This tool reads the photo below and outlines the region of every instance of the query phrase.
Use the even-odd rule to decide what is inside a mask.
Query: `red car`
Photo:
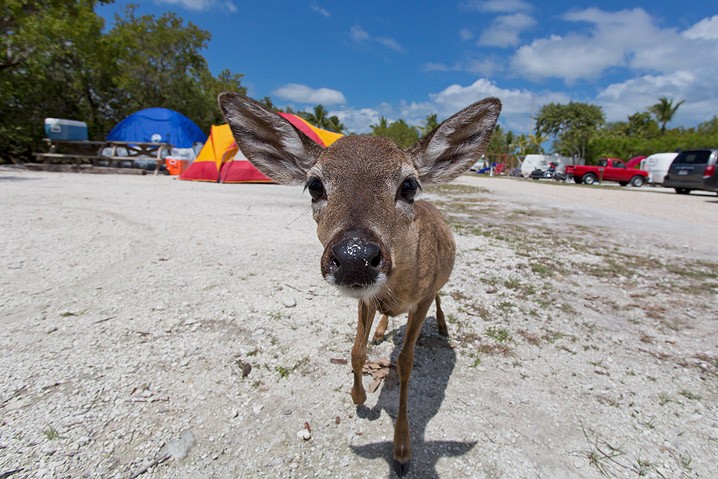
[[[613,181],[618,182],[622,187],[630,184],[635,187],[640,187],[647,181],[648,175],[648,171],[631,168],[627,168],[623,160],[616,158],[601,158],[597,165],[568,165],[566,168],[566,174],[570,177],[571,175],[576,183],[582,183],[590,185],[605,181]]]

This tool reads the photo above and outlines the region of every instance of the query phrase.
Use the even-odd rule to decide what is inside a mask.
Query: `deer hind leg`
[[[435,299],[436,307],[436,317],[437,321],[438,331],[441,336],[448,337],[448,329],[445,320],[444,314],[441,308],[440,297],[437,292]]]
[[[365,304],[362,300],[359,300],[357,334],[356,332],[355,341],[351,353],[351,360],[354,380],[351,394],[354,404],[359,405],[363,405],[366,399],[366,393],[364,389],[362,380],[363,372],[363,367],[366,361],[366,354],[368,339],[376,310],[374,306]]]
[[[394,449],[393,456],[397,474],[404,475],[408,470],[411,457],[410,435],[408,417],[408,393],[409,381],[413,365],[415,344],[419,336],[428,310],[434,298],[429,298],[420,302],[415,311],[409,314],[403,345],[397,361],[398,373],[400,381],[400,401],[398,414],[395,426],[394,439]]]
[[[373,344],[378,344],[384,341],[385,337],[386,330],[388,325],[388,316],[383,314],[377,327],[373,339]]]

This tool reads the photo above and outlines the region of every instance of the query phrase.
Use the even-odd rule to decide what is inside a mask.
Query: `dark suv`
[[[687,194],[694,190],[701,190],[708,189],[704,184],[704,176],[713,176],[718,158],[718,149],[697,149],[695,150],[688,150],[680,152],[673,161],[664,179],[663,186],[674,188],[677,194]]]

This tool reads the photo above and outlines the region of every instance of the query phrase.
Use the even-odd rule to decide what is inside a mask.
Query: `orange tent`
[[[239,149],[232,135],[229,125],[212,125],[209,137],[207,141],[192,164],[181,174],[180,179],[185,180],[229,183],[262,182],[271,182],[273,181],[261,173],[250,163]],[[344,135],[314,127],[303,119],[295,115],[284,113],[278,113],[318,144],[324,147],[328,146]]]

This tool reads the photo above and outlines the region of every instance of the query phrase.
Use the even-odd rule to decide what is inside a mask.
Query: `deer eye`
[[[402,184],[397,195],[409,203],[413,203],[418,189],[419,189],[419,184],[416,178],[407,178]]]
[[[323,184],[319,178],[313,177],[307,181],[305,186],[305,190],[308,190],[311,197],[314,202],[320,199],[325,196],[325,190]]]

